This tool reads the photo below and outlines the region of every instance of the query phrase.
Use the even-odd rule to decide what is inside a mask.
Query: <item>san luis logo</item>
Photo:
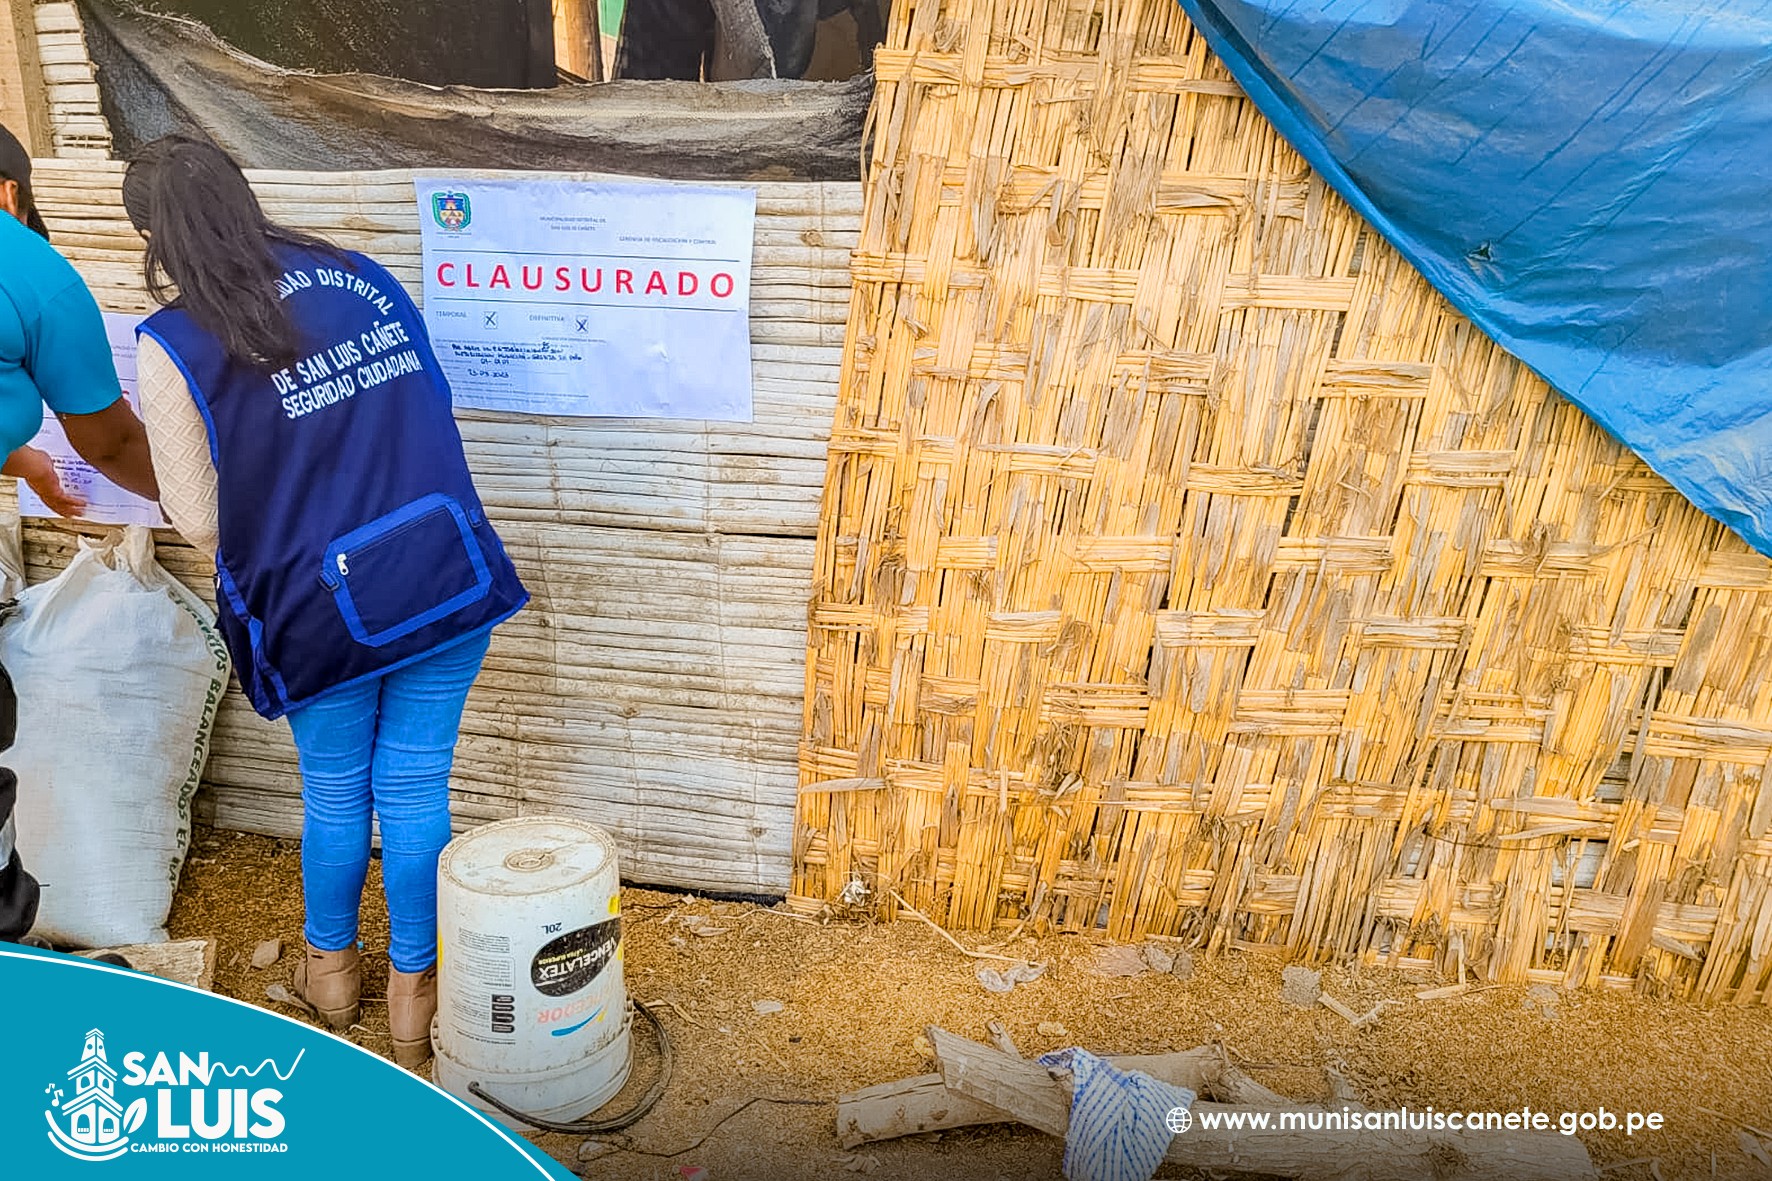
[[[110,1061],[102,1030],[88,1030],[78,1062],[44,1090],[50,1099],[45,1114],[50,1142],[65,1155],[84,1161],[110,1160],[131,1152],[235,1153],[284,1151],[285,1119],[278,1106],[285,1096],[277,1086],[257,1086],[259,1081],[287,1084],[305,1051],[298,1052],[286,1070],[269,1058],[251,1069],[212,1062],[207,1051],[195,1055],[130,1051],[121,1057],[121,1070]],[[147,1092],[128,1099],[127,1091]],[[259,1080],[261,1072],[273,1077]],[[254,1085],[228,1085],[243,1081]]]
[[[472,220],[472,211],[469,196],[464,192],[434,192],[431,197],[433,217],[438,225],[445,230],[458,231],[466,228]]]

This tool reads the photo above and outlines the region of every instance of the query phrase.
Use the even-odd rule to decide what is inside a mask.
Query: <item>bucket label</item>
[[[535,954],[531,970],[532,983],[539,992],[550,997],[567,996],[589,985],[607,966],[621,941],[620,918],[615,918],[570,932],[548,943]]]

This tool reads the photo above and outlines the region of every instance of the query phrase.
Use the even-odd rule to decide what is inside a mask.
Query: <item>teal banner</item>
[[[40,1179],[253,1177],[313,1179],[325,1175],[565,1179],[573,1176],[528,1143],[428,1083],[342,1038],[251,1005],[145,975],[69,956],[0,944],[0,995],[7,1017],[0,1039],[0,1133],[7,1176]]]

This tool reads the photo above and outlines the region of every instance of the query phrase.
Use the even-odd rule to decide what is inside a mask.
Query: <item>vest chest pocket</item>
[[[383,647],[486,598],[493,580],[468,512],[453,497],[433,492],[334,539],[325,552],[320,579],[330,589],[348,630],[357,641],[370,647]]]

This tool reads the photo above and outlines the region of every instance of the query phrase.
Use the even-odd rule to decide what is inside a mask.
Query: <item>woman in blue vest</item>
[[[451,410],[451,396],[418,312],[399,282],[373,260],[269,222],[237,164],[212,144],[172,136],[150,145],[129,166],[122,193],[130,218],[146,239],[147,287],[164,307],[142,325],[138,370],[163,506],[181,533],[215,553],[219,621],[243,688],[261,716],[288,718],[300,756],[304,807],[302,852],[307,950],[296,988],[336,1028],[359,1016],[358,911],[370,854],[372,812],[379,817],[390,927],[389,1018],[396,1060],[414,1068],[429,1056],[429,1025],[435,1010],[436,863],[450,835],[447,784],[465,700],[487,652],[490,630],[521,608],[528,598],[475,492]]]

